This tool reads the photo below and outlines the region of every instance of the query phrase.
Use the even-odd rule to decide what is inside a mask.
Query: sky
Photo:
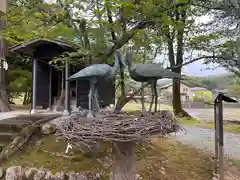
[[[203,65],[202,63],[198,61],[199,62],[195,62],[184,67],[183,68],[183,73],[187,74],[185,75],[198,76],[207,76],[221,74],[227,73],[227,70],[226,72],[225,68],[220,67],[216,68],[217,66],[218,65],[211,64],[207,65]]]
[[[220,68],[217,64],[213,64],[213,63],[207,65],[203,64],[203,61],[197,61],[195,62],[190,64],[184,67],[183,68],[183,72],[188,75],[199,76],[205,76],[221,74],[227,73],[227,70],[225,68],[221,67]],[[208,16],[203,16],[199,18],[197,23],[207,23],[211,18]]]
[[[206,65],[207,64],[203,64],[204,60],[200,60],[182,67],[182,71],[184,74],[192,76],[208,76],[220,74],[224,74],[228,72],[225,68],[221,67],[217,64],[210,63]],[[206,23],[210,21],[212,17],[208,16],[203,16],[197,19],[196,18],[196,23]],[[204,53],[205,52],[198,51],[197,53],[196,51],[194,56],[193,54],[193,58],[196,58],[200,56],[195,55],[198,54],[209,55]],[[162,58],[165,58],[161,55],[158,55],[156,59],[158,59],[155,61],[162,61]],[[187,52],[184,52],[185,57],[189,56]]]

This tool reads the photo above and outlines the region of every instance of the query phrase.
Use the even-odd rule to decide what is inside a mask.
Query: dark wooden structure
[[[80,70],[85,67],[80,66],[72,65],[67,61],[65,63],[65,67],[63,71],[58,71],[53,67],[55,66],[48,63],[55,57],[59,56],[65,52],[74,51],[73,47],[65,42],[58,40],[37,39],[24,43],[20,44],[10,47],[10,52],[32,57],[32,74],[33,78],[32,95],[32,109],[33,113],[36,109],[36,106],[40,106],[51,109],[56,101],[53,101],[60,98],[61,92],[61,87],[64,87],[65,91],[65,96],[64,111],[68,113],[72,110],[71,106],[74,105],[77,107],[86,108],[88,107],[88,100],[89,82],[84,80],[80,80],[69,83],[68,81],[65,81],[69,76]],[[100,106],[107,106],[115,103],[115,89],[114,82],[101,82],[98,90],[99,94],[100,102]]]
[[[221,93],[216,93],[214,96],[214,117],[215,135],[215,172],[218,174],[220,174],[220,180],[223,180],[224,178],[224,147],[223,120],[223,102],[236,103],[237,101]]]

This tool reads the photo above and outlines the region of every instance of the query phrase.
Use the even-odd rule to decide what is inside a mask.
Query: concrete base
[[[68,110],[64,110],[62,115],[65,116],[71,115],[70,114]]]
[[[31,114],[36,114],[37,112],[37,110],[35,109],[31,109],[31,113],[30,111]]]
[[[50,112],[51,110],[51,108],[47,108],[46,111]]]

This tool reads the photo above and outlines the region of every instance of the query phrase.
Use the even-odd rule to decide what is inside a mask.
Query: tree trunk
[[[113,173],[112,180],[136,180],[136,154],[135,156],[136,148],[136,143],[134,142],[116,142],[118,143],[114,143],[112,148],[113,162],[112,169],[113,167]]]
[[[126,104],[138,93],[142,91],[142,89],[143,89],[149,85],[147,82],[146,84],[142,85],[142,87],[135,91],[127,97],[125,94],[120,96],[120,98],[118,100],[114,110],[114,113],[119,113]]]
[[[25,105],[30,104],[31,100],[31,93],[29,92],[25,92],[24,97],[23,105]]]
[[[28,92],[27,103],[28,104],[30,104],[32,101],[32,92]]]
[[[5,33],[6,27],[6,23],[7,21],[5,15],[4,17],[5,12],[3,11],[1,15],[0,16],[0,35],[1,33],[0,42],[0,112],[7,112],[11,110],[11,108],[9,102],[8,95],[6,87],[6,72],[4,68],[4,61],[6,61],[6,56],[7,50],[5,37],[6,37]],[[6,2],[2,4],[5,4],[7,6],[7,1],[4,1]],[[7,8],[2,9],[6,11],[7,11]]]
[[[192,117],[182,108],[181,97],[180,84],[180,80],[176,79],[173,79],[173,98],[172,100],[173,108],[175,115],[179,116],[190,117]],[[177,68],[172,71],[176,73],[181,73],[181,67],[179,68]]]
[[[6,84],[5,76],[6,78],[5,73],[6,73],[3,67],[3,60],[1,60],[0,63],[0,112],[8,112],[12,110],[9,103],[8,94],[7,92],[5,82]]]
[[[5,86],[0,84],[0,112],[8,112],[12,110],[9,103],[8,98],[7,91],[6,93],[6,88],[4,87]]]
[[[25,92],[24,95],[23,105],[26,105],[27,103],[28,96],[28,92]]]
[[[176,11],[176,18],[177,22],[179,19],[182,23],[182,25],[177,28],[177,46],[176,61],[176,65],[180,65],[183,64],[183,60],[184,42],[184,31],[186,23],[185,21],[186,19],[186,9],[182,9],[178,8]],[[176,115],[181,115],[185,116],[185,112],[182,108],[181,100],[180,81],[181,80],[175,80],[174,78],[173,83],[173,108]],[[173,72],[181,74],[181,67],[174,69]]]
[[[176,79],[174,79],[173,82],[173,98],[172,105],[173,103],[173,108],[175,115],[180,115],[183,111],[181,101],[180,86],[180,81]]]
[[[64,106],[65,94],[64,81],[65,83],[64,78],[64,71],[62,71],[61,82],[61,92],[59,100],[57,102],[56,109],[60,111],[61,111],[61,107],[63,107]]]

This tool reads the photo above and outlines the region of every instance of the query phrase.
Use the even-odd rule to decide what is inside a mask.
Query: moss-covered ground
[[[181,144],[170,138],[160,139],[161,138],[156,138],[137,146],[137,166],[138,172],[144,179],[149,180],[149,179],[154,180],[207,180],[212,178],[212,166],[211,157],[194,149],[189,148]],[[90,153],[83,153],[80,151],[75,149],[71,150],[69,154],[65,154],[66,143],[61,140],[59,140],[54,136],[45,136],[47,137],[35,138],[24,148],[18,153],[10,158],[4,163],[4,167],[7,167],[15,165],[20,165],[28,167],[47,168],[54,172],[62,171],[67,172],[72,171],[76,172],[87,171],[92,171],[97,172],[103,175],[104,179],[108,179],[108,175],[111,168],[111,143],[102,143],[100,152],[96,158],[92,157]]]

